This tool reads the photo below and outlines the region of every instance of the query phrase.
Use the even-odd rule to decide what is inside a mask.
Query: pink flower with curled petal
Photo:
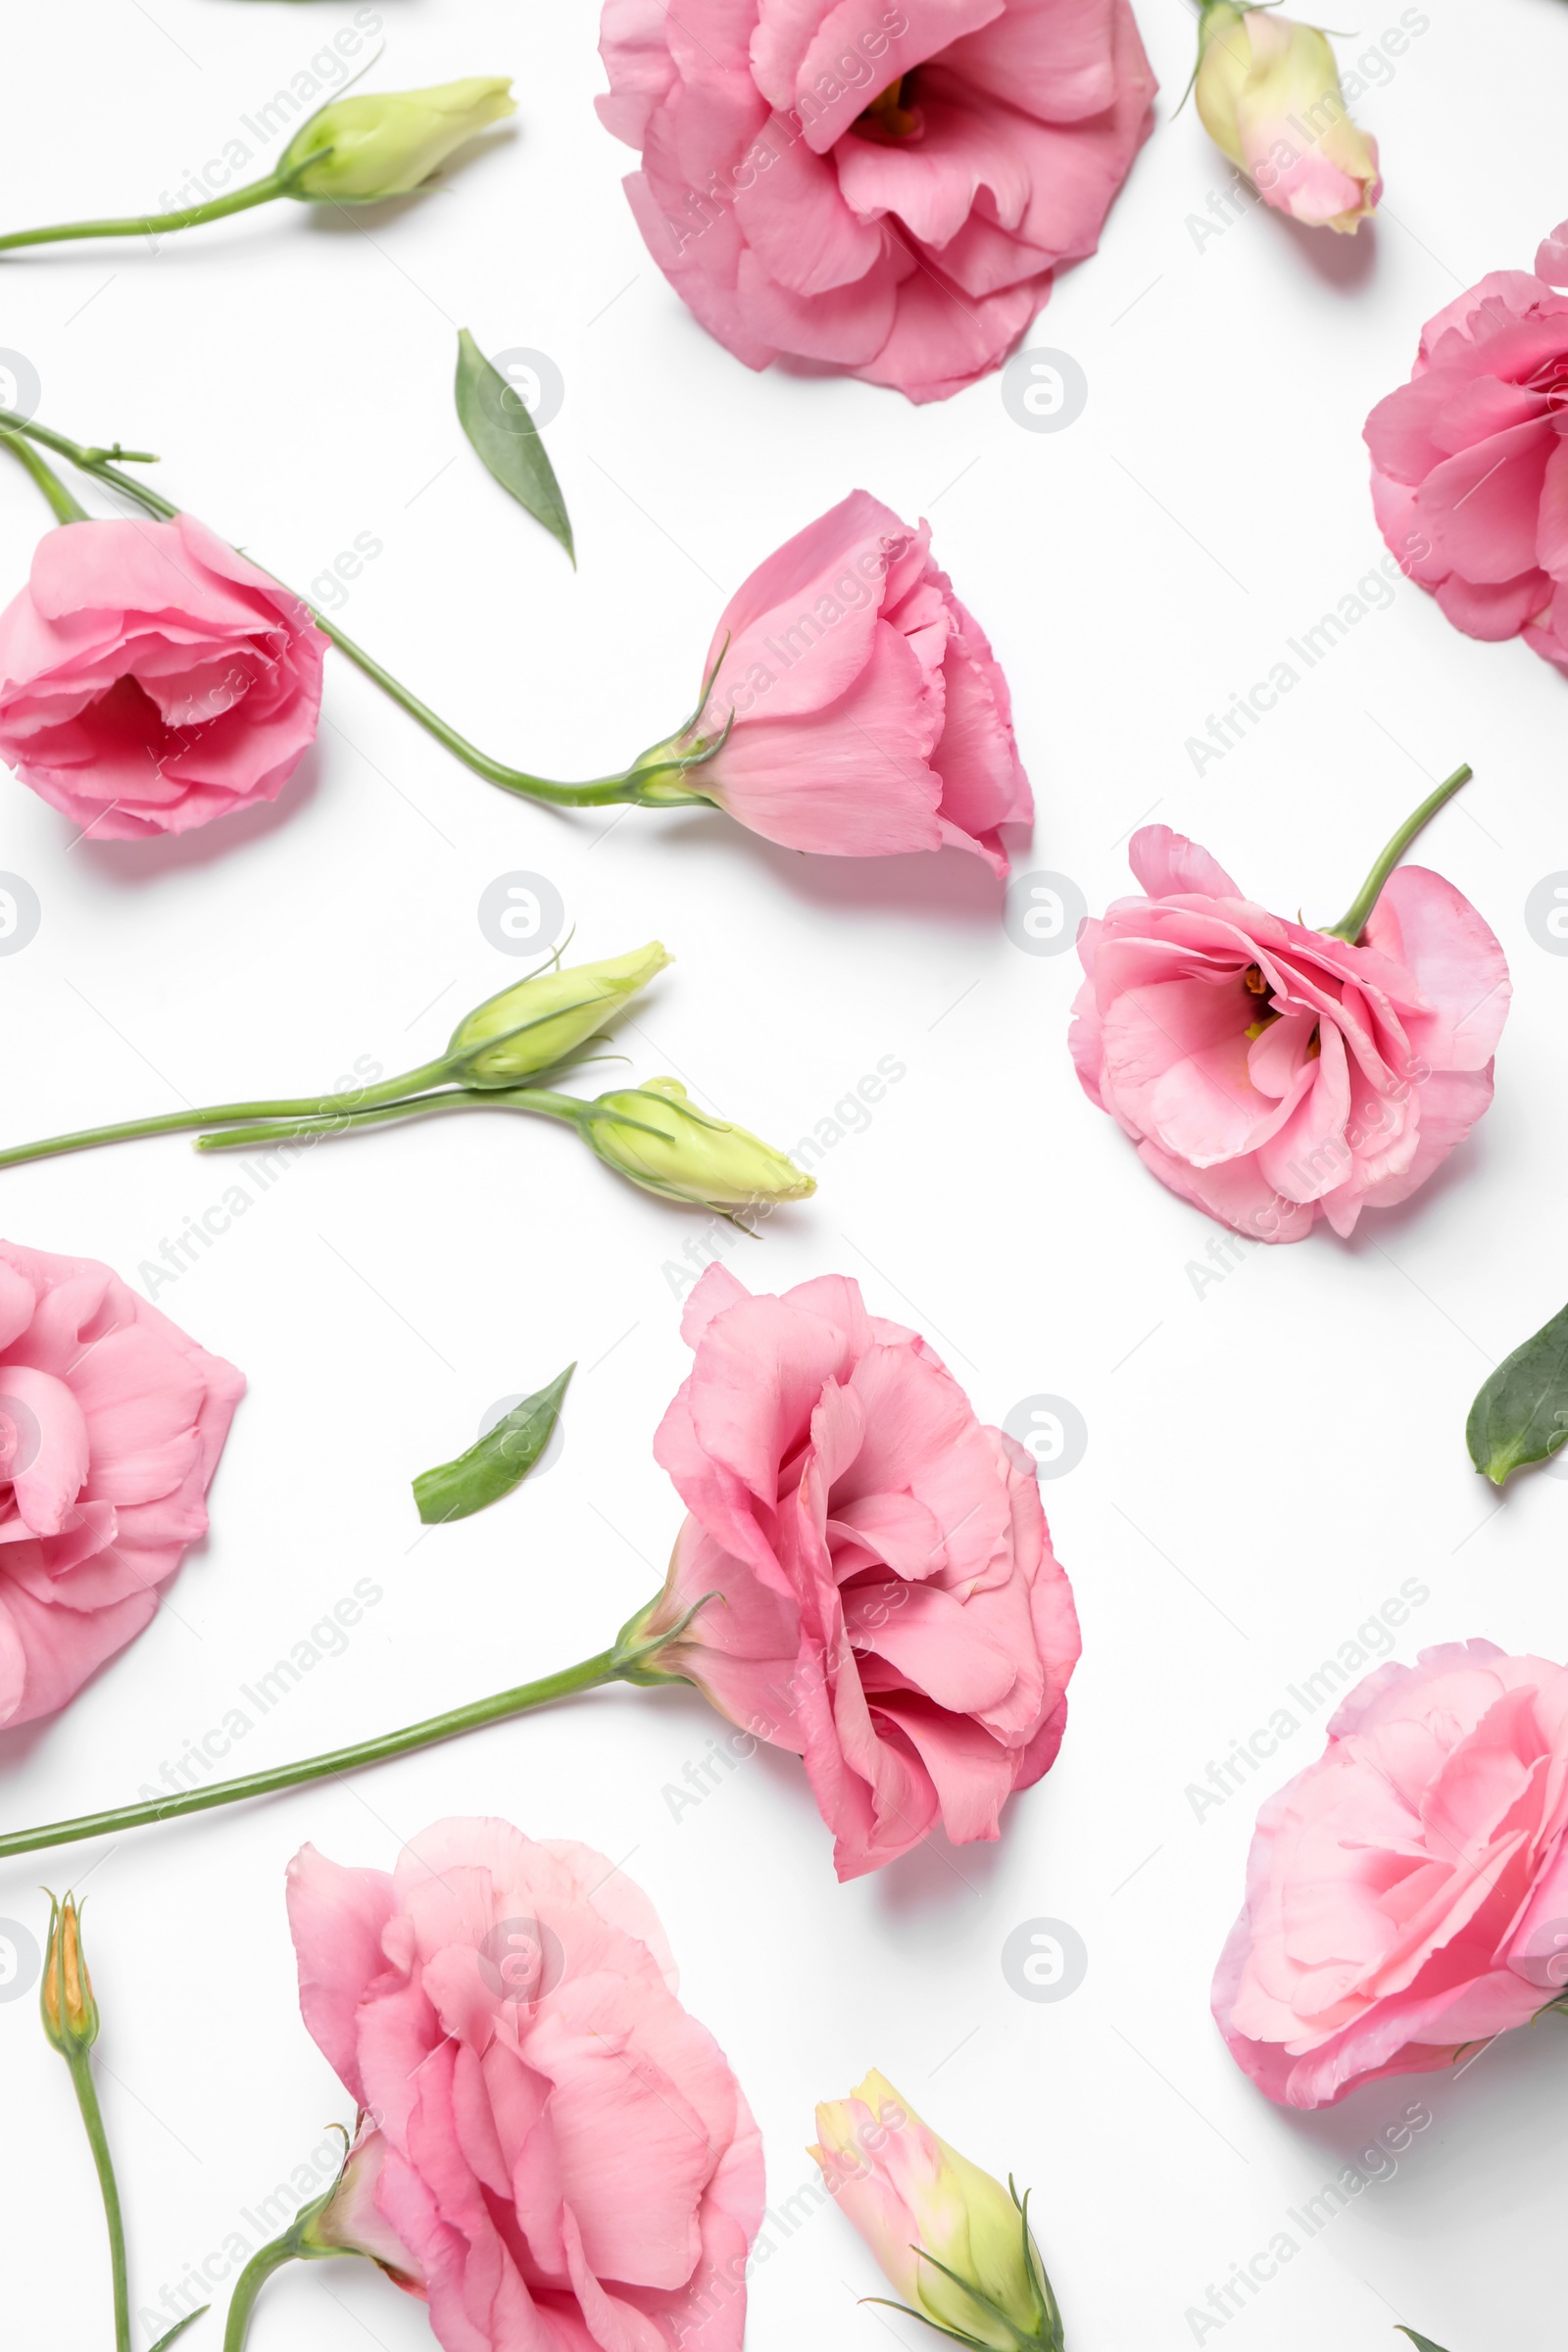
[[[1298,2108],[1331,2105],[1362,2082],[1448,2066],[1463,2046],[1526,2022],[1562,1994],[1568,1945],[1568,1671],[1540,1658],[1509,1656],[1488,1641],[1429,1647],[1412,1667],[1388,1663],[1348,1692],[1330,1724],[1325,1753],[1262,1807],[1250,1852],[1246,1905],[1226,1945],[1213,1984],[1213,2011],[1234,2058],[1271,2099]]]
[[[341,1867],[306,1845],[288,1868],[288,1903],[305,2023],[362,2111],[361,2130],[343,2179],[315,2226],[316,2242],[368,2255],[428,2304],[433,2331],[446,2352],[738,2352],[744,2336],[748,2254],[763,2212],[761,2141],[741,2089],[714,2038],[682,2008],[666,1939],[649,1899],[606,1857],[572,1841],[533,1840],[499,1819],[439,1822],[406,1846],[393,1873]]]
[[[612,91],[597,103],[606,126],[641,153],[642,167],[624,184],[652,255],[703,325],[748,366],[760,369],[782,355],[834,366],[921,401],[943,398],[995,368],[1047,301],[1054,268],[1094,252],[1107,212],[1150,126],[1155,84],[1127,0],[694,0],[674,11],[654,0],[606,0],[600,44]]]
[[[1016,751],[1007,683],[983,631],[929,557],[930,526],[912,528],[864,491],[856,491],[779,549],[747,579],[720,616],[708,659],[715,680],[700,719],[704,737],[729,730],[713,759],[690,771],[686,782],[752,830],[790,848],[835,855],[865,856],[956,847],[981,856],[1001,877],[1009,870],[1001,827],[1032,823],[1034,802]]]
[[[208,1526],[205,1498],[245,1383],[233,1366],[208,1353],[102,1264],[0,1243],[0,1724],[22,1724],[62,1708],[101,1664],[142,1631],[159,1606],[159,1590]]]
[[[0,757],[40,796],[99,841],[184,831],[241,808],[275,799],[317,734],[325,640],[303,604],[188,514],[167,521],[91,519],[64,524],[45,535],[34,553],[29,581],[0,616]]]
[[[1320,1218],[1348,1237],[1364,1208],[1394,1206],[1413,1194],[1468,1133],[1493,1100],[1493,1054],[1512,994],[1502,948],[1482,917],[1451,884],[1420,866],[1396,866],[1387,876],[1355,942],[1275,916],[1249,899],[1205,851],[1160,824],[1134,834],[1129,860],[1147,895],[1113,902],[1102,920],[1085,922],[1077,943],[1087,978],[1074,1004],[1070,1048],[1083,1090],[1134,1139],[1143,1162],[1174,1192],[1248,1237],[1276,1243],[1302,1240]]]
[[[1432,594],[1448,619],[1468,635],[1492,641],[1520,636],[1537,653],[1568,669],[1568,221],[1539,247],[1535,272],[1493,271],[1426,322],[1409,381],[1374,408],[1363,431],[1372,459],[1372,495],[1378,524],[1405,571]]]
[[[997,1838],[1006,1797],[1038,1781],[1054,1760],[1066,1722],[1066,1689],[1081,1647],[1070,1586],[1052,1550],[1031,1457],[1007,1436],[980,1424],[961,1388],[919,1336],[868,1313],[854,1279],[824,1276],[777,1296],[753,1297],[725,1268],[712,1265],[689,1296],[682,1327],[696,1359],[656,1439],[656,1452],[688,1508],[662,1595],[635,1624],[639,1642],[669,1636],[656,1668],[691,1681],[744,1732],[801,1754],[844,1879],[874,1870],[922,1841],[939,1823],[956,1842]]]

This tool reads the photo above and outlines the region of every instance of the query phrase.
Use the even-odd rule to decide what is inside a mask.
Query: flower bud
[[[563,1062],[671,960],[661,943],[655,942],[623,956],[564,969],[549,969],[504,990],[466,1015],[453,1034],[446,1056],[453,1075],[471,1088],[501,1088],[520,1083]]]
[[[640,1186],[664,1198],[706,1205],[728,1215],[808,1197],[816,1190],[814,1180],[745,1129],[708,1116],[692,1105],[681,1083],[662,1076],[637,1088],[604,1095],[587,1107],[582,1123],[583,1135],[602,1159]]]
[[[1061,2352],[1060,2318],[1023,2209],[1013,2194],[940,2139],[900,2098],[887,2079],[873,2070],[846,2100],[823,2103],[815,2112],[820,2144],[810,2148],[832,2195],[866,2241],[888,2278],[914,2316],[967,2343],[1013,2352],[1025,2344]]]
[[[51,1912],[40,1992],[40,2008],[45,2034],[54,2048],[66,2056],[88,2049],[98,2037],[100,2019],[80,1942],[79,1911],[72,1892],[60,1904],[50,1895]]]
[[[509,76],[482,76],[408,92],[355,95],[327,104],[300,127],[277,167],[280,176],[306,165],[287,192],[306,200],[368,203],[409,193],[424,182],[455,150],[481,128],[515,112]]]
[[[1264,9],[1244,9],[1227,0],[1204,0],[1200,28],[1200,58],[1195,86],[1196,105],[1204,126],[1221,150],[1250,177],[1265,203],[1305,223],[1351,233],[1374,210],[1383,191],[1376,141],[1357,127],[1348,114],[1333,53],[1323,32]]]

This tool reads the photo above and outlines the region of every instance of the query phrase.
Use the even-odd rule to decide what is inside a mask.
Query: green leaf
[[[1499,1487],[1517,1467],[1550,1457],[1568,1440],[1568,1310],[1567,1306],[1521,1347],[1508,1355],[1477,1394],[1466,1426],[1467,1446],[1476,1468]]]
[[[1406,2335],[1410,2342],[1418,2348],[1418,2352],[1443,2352],[1443,2348],[1407,2327],[1399,2326],[1396,2330]]]
[[[572,531],[557,478],[531,415],[515,390],[486,359],[466,328],[460,331],[455,402],[464,430],[487,468],[506,490],[556,537],[576,566]]]
[[[565,1391],[576,1366],[571,1364],[546,1388],[521,1401],[475,1445],[454,1460],[424,1472],[412,1482],[420,1520],[426,1524],[439,1524],[470,1515],[513,1491],[536,1464],[554,1431]]]
[[[198,2310],[187,2315],[179,2321],[150,2348],[150,2352],[165,2352],[187,2328],[204,2315],[212,2307],[203,2305]]]

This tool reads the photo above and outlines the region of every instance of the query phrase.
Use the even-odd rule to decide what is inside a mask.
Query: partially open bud
[[[73,1894],[69,1892],[61,1904],[50,1895],[51,1913],[40,1992],[40,2008],[45,2034],[56,2050],[67,2056],[89,2049],[98,2036],[100,2019],[80,1942],[79,1911]]]
[[[485,1089],[509,1087],[561,1064],[671,959],[658,941],[620,957],[562,969],[552,968],[504,990],[466,1015],[452,1035],[446,1057],[452,1074],[468,1087]]]
[[[1332,49],[1323,32],[1264,9],[1240,8],[1228,0],[1203,0],[1195,97],[1200,120],[1220,149],[1251,178],[1264,202],[1304,223],[1351,233],[1375,209],[1383,190],[1376,141],[1353,124],[1348,113]]]
[[[354,95],[328,104],[302,125],[279,162],[279,175],[306,165],[287,192],[306,200],[368,203],[413,192],[458,148],[484,126],[514,113],[510,77],[483,75],[409,92]]]
[[[426,2292],[423,2274],[417,2259],[406,2248],[380,2211],[375,2197],[385,2159],[385,2143],[381,2132],[362,2112],[356,2137],[333,2188],[303,2212],[297,2231],[299,2256],[307,2259],[341,2254],[362,2255],[374,2261],[400,2287],[422,2298]]]
[[[708,1116],[691,1103],[681,1083],[662,1076],[643,1086],[605,1095],[589,1105],[581,1123],[583,1135],[602,1159],[640,1186],[664,1198],[710,1206],[727,1216],[811,1196],[815,1181],[745,1129]]]
[[[815,2112],[820,2143],[810,2149],[836,2201],[866,2241],[888,2278],[914,2317],[967,2344],[1017,2352],[1022,2345],[1060,2352],[1062,2338],[1059,2313],[1022,2206],[1013,2193],[946,2144],[902,2101],[887,2079],[873,2070],[847,2099],[820,2104]]]

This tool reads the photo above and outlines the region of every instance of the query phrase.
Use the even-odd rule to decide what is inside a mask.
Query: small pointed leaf
[[[515,390],[480,352],[467,328],[460,330],[456,392],[457,413],[466,434],[490,472],[504,488],[556,537],[576,566],[572,531],[557,478],[531,414]]]
[[[1417,2352],[1443,2352],[1443,2348],[1407,2327],[1399,2326],[1396,2331],[1404,2334],[1413,2345],[1417,2347]]]
[[[212,2307],[204,2306],[182,2318],[150,2348],[150,2352],[165,2352],[187,2328],[204,2315]]]
[[[521,1401],[471,1447],[454,1460],[424,1472],[412,1482],[420,1520],[426,1524],[439,1524],[470,1515],[511,1492],[528,1474],[543,1453],[555,1427],[566,1389],[575,1367],[572,1363],[546,1388]]]
[[[1548,1458],[1568,1440],[1568,1310],[1567,1306],[1504,1360],[1481,1388],[1472,1405],[1466,1427],[1467,1446],[1476,1468],[1499,1487],[1517,1467]]]

